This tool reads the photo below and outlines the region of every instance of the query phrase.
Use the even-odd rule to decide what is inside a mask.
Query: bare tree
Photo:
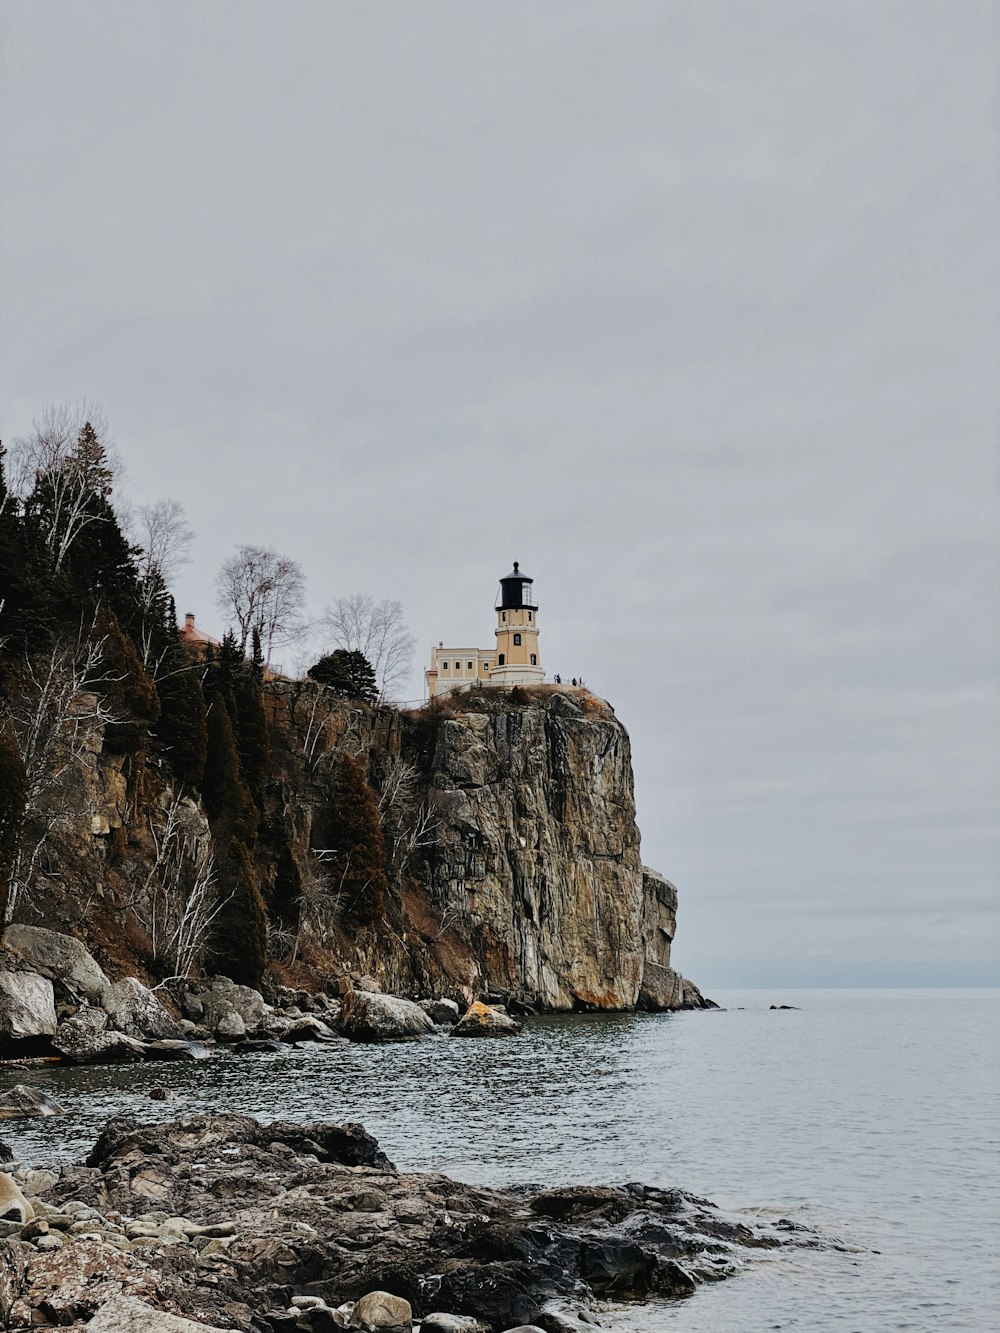
[[[421,786],[420,775],[416,767],[397,756],[391,761],[382,784],[378,804],[380,820],[387,843],[389,873],[394,882],[400,883],[405,875],[414,854],[418,849],[433,845],[437,840],[440,821],[427,801],[420,798]]]
[[[142,554],[139,560],[139,572],[145,586],[150,583],[154,570],[168,587],[181,566],[190,560],[189,552],[195,533],[188,523],[183,505],[175,499],[164,499],[150,505],[137,506],[131,533],[142,548]]]
[[[407,677],[416,640],[404,623],[401,602],[387,599],[377,602],[368,594],[354,594],[337,600],[324,609],[321,621],[336,648],[363,653],[375,671],[380,698],[385,701]]]
[[[43,656],[26,658],[17,671],[0,720],[0,724],[17,744],[27,775],[26,801],[22,831],[11,874],[6,921],[12,921],[20,898],[30,894],[38,864],[50,839],[60,825],[70,822],[80,813],[69,806],[70,771],[81,764],[93,741],[93,731],[117,720],[101,696],[101,689],[115,680],[104,665],[105,638],[95,633],[94,624],[82,626],[77,636],[59,641]]]
[[[270,548],[243,545],[224,563],[217,576],[217,604],[224,614],[233,616],[238,624],[241,651],[245,653],[252,631],[258,629],[266,660],[270,660],[274,645],[296,641],[304,629],[303,613],[305,579],[300,565],[295,561],[280,555]]]
[[[127,904],[149,935],[154,957],[168,968],[172,976],[187,977],[202,957],[209,941],[212,925],[229,899],[219,897],[216,886],[208,829],[201,827],[196,808],[189,799],[174,794],[159,825],[151,818],[149,825],[155,856],[144,879],[133,887]]]
[[[107,500],[121,471],[120,459],[111,445],[107,420],[99,405],[85,401],[73,406],[48,407],[34,421],[31,435],[15,439],[11,454],[11,486],[25,502],[36,496],[35,516],[55,570],[59,571],[79,534],[90,524],[104,521],[91,502],[94,495]]]

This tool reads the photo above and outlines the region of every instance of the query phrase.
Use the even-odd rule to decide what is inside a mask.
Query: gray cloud
[[[632,3],[350,5],[9,3],[0,14],[4,304],[0,319],[4,435],[22,432],[43,402],[98,396],[111,416],[137,499],[182,498],[200,537],[178,598],[210,622],[214,568],[239,541],[268,542],[304,562],[314,606],[356,588],[402,598],[419,640],[490,638],[493,581],[515,555],[537,579],[547,668],[582,675],[613,702],[633,734],[644,855],[683,889],[678,961],[705,982],[983,980],[998,943],[998,509],[997,9],[991,4]]]

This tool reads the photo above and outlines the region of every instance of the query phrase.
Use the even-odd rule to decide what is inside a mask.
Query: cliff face
[[[309,907],[296,939],[276,940],[275,954],[308,963],[313,978],[328,985],[370,975],[383,989],[405,996],[444,994],[471,1000],[484,993],[545,1010],[667,1008],[702,1004],[699,993],[670,968],[677,890],[640,864],[629,737],[606,703],[574,691],[484,692],[484,698],[414,714],[351,705],[311,685],[278,682],[267,690],[273,744],[255,865],[266,901],[272,896],[282,854],[294,860]],[[46,867],[48,874],[25,921],[75,928],[92,942],[111,972],[141,971],[142,935],[126,908],[135,898],[135,885],[148,881],[172,820],[194,848],[209,837],[199,803],[180,797],[161,758],[103,755],[97,734],[65,798],[74,812]],[[362,928],[345,929],[326,860],[336,840],[336,773],[344,754],[360,762],[380,806],[389,873],[385,912]]]
[[[478,960],[485,986],[549,1008],[627,1008],[635,1004],[642,976],[642,872],[634,810],[630,747],[627,733],[606,707],[587,714],[572,697],[555,695],[548,704],[492,716],[472,713],[441,723],[429,773],[430,793],[440,820],[440,835],[423,859],[422,876],[435,908],[453,913]]]

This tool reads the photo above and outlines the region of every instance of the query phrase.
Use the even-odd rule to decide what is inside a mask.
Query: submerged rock
[[[349,991],[343,998],[340,1028],[341,1034],[353,1041],[372,1043],[418,1039],[433,1034],[434,1026],[430,1018],[417,1003],[369,991]]]

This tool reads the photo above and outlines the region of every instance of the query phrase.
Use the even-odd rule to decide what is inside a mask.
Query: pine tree
[[[267,961],[268,926],[266,910],[249,853],[245,845],[236,838],[229,838],[216,848],[216,885],[223,904],[215,922],[212,952],[213,966],[239,984],[258,987]]]
[[[332,826],[333,847],[326,864],[334,892],[339,892],[342,920],[347,924],[369,924],[381,918],[384,911],[387,886],[385,849],[377,801],[360,764],[354,757],[346,756],[338,761],[333,785]]]
[[[27,795],[27,777],[21,755],[15,742],[0,732],[0,933],[6,918],[11,872],[16,858]]]
[[[271,896],[270,907],[272,918],[286,926],[293,926],[297,923],[302,886],[301,873],[293,852],[287,830],[282,823],[277,835],[278,847],[274,885]]]
[[[104,641],[101,652],[104,681],[99,688],[115,719],[105,730],[105,747],[112,753],[134,753],[142,747],[160,715],[160,703],[156,688],[146,671],[132,641],[124,634],[112,612],[103,607],[97,614],[95,628]]]
[[[207,723],[207,748],[202,785],[203,801],[217,841],[225,842],[234,838],[252,849],[256,838],[258,823],[258,812],[242,776],[229,714],[222,696],[216,693],[209,700]]]

